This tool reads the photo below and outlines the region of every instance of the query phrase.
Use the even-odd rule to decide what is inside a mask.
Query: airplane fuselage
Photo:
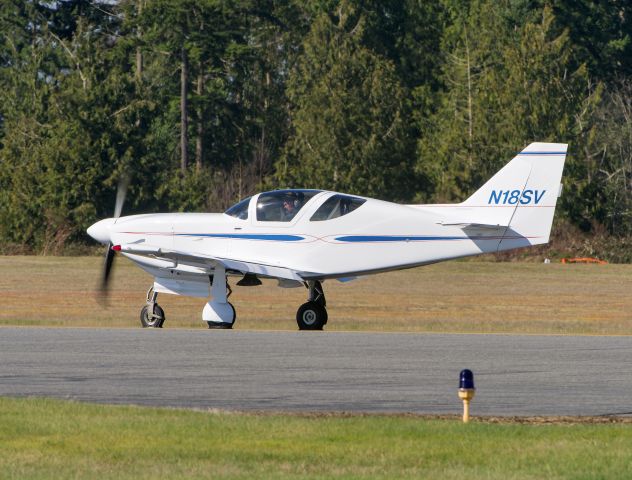
[[[258,221],[253,213],[243,220],[219,213],[183,213],[142,215],[119,218],[111,227],[111,241],[115,244],[147,244],[167,250],[202,253],[208,256],[261,265],[271,269],[271,276],[298,280],[312,278],[321,279],[345,277],[411,267],[464,256],[496,251],[501,237],[498,230],[482,229],[465,234],[462,228],[445,226],[440,223],[443,218],[440,206],[413,207],[370,199],[361,207],[345,216],[323,221],[310,221],[316,209],[334,193],[323,192],[312,199],[290,223]],[[129,254],[130,258],[146,267],[162,268],[167,267],[182,274],[208,276],[208,267],[192,268],[188,265],[179,265]],[[253,197],[253,207],[257,199]]]

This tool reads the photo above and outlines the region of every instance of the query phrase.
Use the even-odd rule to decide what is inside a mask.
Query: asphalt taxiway
[[[632,336],[573,336],[285,332],[188,330],[32,328],[0,327],[0,396],[44,396],[102,403],[246,410],[293,411],[408,412],[427,414],[456,414],[462,410],[457,395],[459,371],[465,367],[474,371],[477,391],[471,407],[472,415],[632,415]]]

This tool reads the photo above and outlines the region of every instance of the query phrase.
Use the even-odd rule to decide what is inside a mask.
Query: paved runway
[[[429,414],[458,413],[462,410],[457,395],[459,371],[465,367],[474,370],[477,390],[471,412],[476,415],[632,415],[632,337],[601,337],[409,334],[310,332],[268,332],[185,330],[0,328],[0,396],[47,396],[113,404],[133,404],[244,410],[410,412]]]

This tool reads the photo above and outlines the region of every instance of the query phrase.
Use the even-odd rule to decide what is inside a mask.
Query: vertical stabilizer
[[[563,168],[567,150],[567,144],[549,143],[532,143],[517,155],[503,168],[461,205],[471,208],[470,213],[481,219],[481,223],[507,226],[497,249],[503,250],[548,242],[558,196]]]

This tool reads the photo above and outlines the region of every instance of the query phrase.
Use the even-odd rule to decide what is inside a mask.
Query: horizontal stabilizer
[[[438,224],[443,226],[450,227],[471,228],[484,229],[495,230],[504,229],[508,227],[508,225],[492,224],[481,223],[465,222],[445,222],[441,221],[443,222],[438,222]]]

